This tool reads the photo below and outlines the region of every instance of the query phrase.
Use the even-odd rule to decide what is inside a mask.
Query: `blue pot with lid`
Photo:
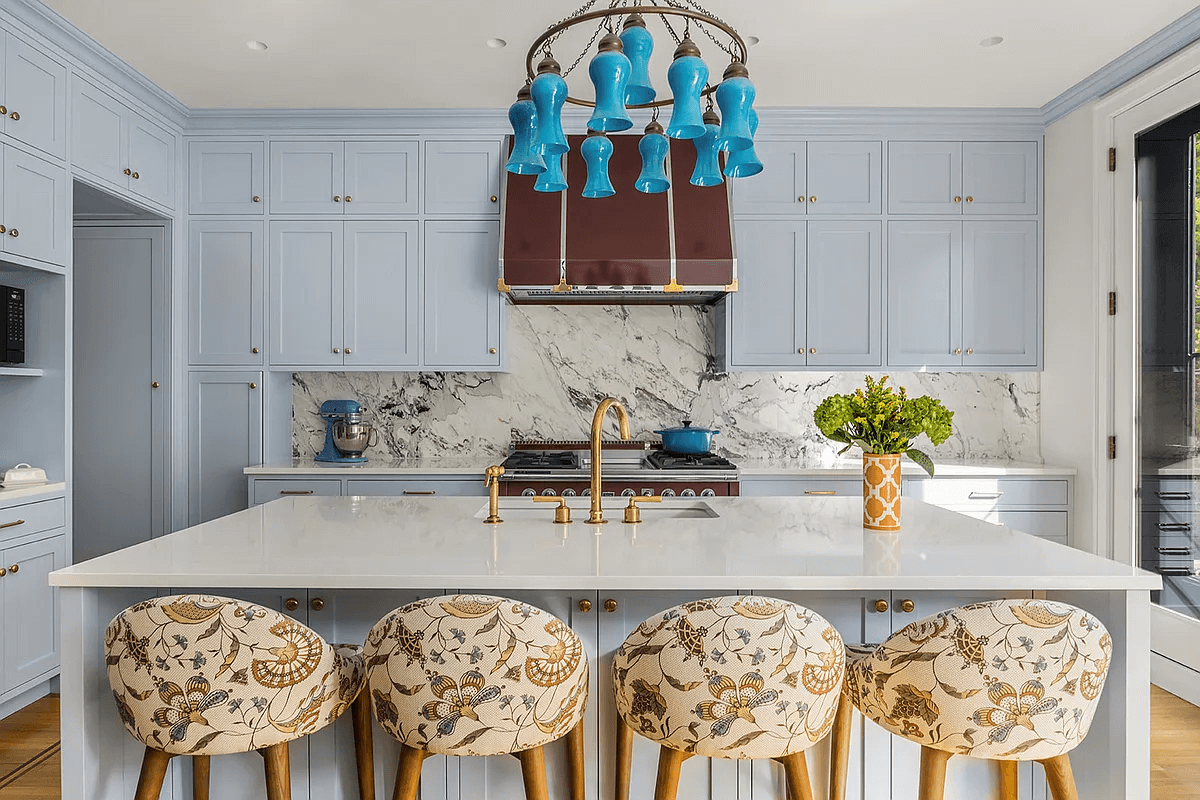
[[[710,452],[713,437],[721,432],[718,430],[692,426],[692,420],[684,420],[682,427],[677,427],[653,431],[662,437],[663,449],[671,453],[687,455],[698,455]]]

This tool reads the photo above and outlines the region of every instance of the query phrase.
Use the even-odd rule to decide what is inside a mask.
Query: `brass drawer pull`
[[[973,500],[996,500],[1003,496],[1004,492],[1003,491],[997,492],[973,492],[969,492],[968,499]]]
[[[1191,530],[1191,523],[1158,523],[1157,527],[1159,531],[1167,532],[1171,532],[1175,531],[1180,532],[1186,532]]]
[[[839,493],[835,490],[805,490],[804,495],[825,496],[833,496]]]
[[[404,490],[402,495],[411,496],[429,496],[436,495],[436,491],[432,490],[422,491],[408,490]]]
[[[18,526],[25,524],[25,519],[18,519],[13,521],[1,524],[0,525],[0,529],[5,529]]]
[[[1189,576],[1193,575],[1192,570],[1182,567],[1161,567],[1157,570],[1161,575],[1168,576]]]
[[[1191,500],[1191,493],[1184,491],[1156,491],[1155,494],[1160,500]]]
[[[315,491],[311,489],[305,490],[291,490],[285,489],[280,491],[280,495],[313,495]]]

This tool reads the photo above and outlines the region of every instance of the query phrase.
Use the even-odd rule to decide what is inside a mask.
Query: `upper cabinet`
[[[194,215],[262,215],[264,211],[265,180],[264,167],[265,144],[261,142],[193,141],[189,144],[188,211]]]
[[[2,91],[0,98],[0,130],[14,139],[59,159],[66,158],[66,125],[67,69],[62,65],[10,34],[4,34],[1,39],[4,49]]]
[[[758,175],[733,181],[734,213],[759,215],[876,215],[882,212],[882,143],[877,141],[823,141],[765,141],[756,144],[756,152],[764,165],[764,171]]]
[[[499,212],[500,173],[503,168],[500,139],[477,141],[428,141],[425,145],[424,180],[424,214],[440,216],[497,216]]]
[[[496,261],[499,245],[499,222],[481,219],[475,222],[450,221],[440,222],[429,221],[425,223],[424,318],[424,364],[433,369],[450,369],[495,370],[501,367],[501,338],[503,327],[503,298],[495,287]]]
[[[270,149],[270,210],[272,214],[321,215],[415,215],[418,210],[418,144],[415,140],[385,141],[330,141],[272,142]]]
[[[82,80],[73,82],[72,105],[71,161],[74,166],[104,183],[165,208],[174,207],[175,157],[175,136],[125,105],[109,94]]]
[[[190,324],[190,363],[194,365],[230,365],[261,366],[264,362],[265,333],[263,309],[264,297],[264,234],[262,221],[237,221],[215,222],[206,220],[190,222],[188,268],[190,276],[188,297]]]
[[[963,215],[1035,215],[1038,211],[1038,143],[1026,141],[1006,142],[935,142],[891,141],[888,147],[888,210],[890,214]]]
[[[69,181],[65,168],[10,147],[0,149],[3,185],[0,189],[0,252],[62,267],[68,266],[71,252],[72,230],[68,203]]]

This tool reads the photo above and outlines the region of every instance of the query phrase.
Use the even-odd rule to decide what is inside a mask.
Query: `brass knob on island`
[[[156,389],[160,388],[160,383],[156,381],[154,381],[150,384],[152,389]]]
[[[909,599],[902,599],[900,606],[902,613],[912,613],[915,609],[915,604],[913,600]]]
[[[592,608],[592,602],[587,598],[579,600],[578,605],[579,611],[583,613],[588,613]]]
[[[320,612],[325,606],[325,601],[321,598],[313,598],[310,604],[310,608],[314,611]]]
[[[605,600],[604,605],[606,612],[610,613],[614,613],[618,608],[618,601],[614,599],[610,598]]]
[[[874,604],[875,611],[879,613],[883,613],[887,612],[889,608],[889,604],[887,600],[883,599],[877,599]]]
[[[287,598],[284,604],[286,610],[290,611],[294,611],[298,609],[299,605],[299,601],[295,598]]]
[[[0,578],[4,577],[7,573],[7,569],[2,567],[0,567]]]

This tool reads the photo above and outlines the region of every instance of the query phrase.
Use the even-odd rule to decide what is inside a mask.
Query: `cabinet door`
[[[964,142],[962,148],[963,192],[964,196],[963,213],[970,215],[1020,214],[1036,214],[1038,210],[1039,183],[1038,178],[1038,146],[1036,142]]]
[[[807,186],[809,214],[880,214],[882,210],[882,142],[842,142],[810,141],[807,146]]]
[[[189,147],[189,200],[188,209],[191,214],[263,214],[264,176],[264,142],[215,142],[193,141]]]
[[[235,365],[262,365],[265,334],[263,315],[264,293],[263,222],[191,222],[189,228],[189,274],[190,353],[192,364]]]
[[[58,638],[59,616],[58,592],[48,584],[49,573],[66,566],[66,536],[61,534],[51,538],[7,549],[0,556],[9,572],[0,585],[3,589],[3,682],[0,686],[1,692],[23,684],[59,666],[59,642]]]
[[[415,366],[418,361],[418,222],[346,222],[344,228],[344,365],[349,366]]]
[[[341,142],[272,142],[270,149],[270,209],[272,214],[308,214],[339,215],[343,213],[344,147]]]
[[[0,220],[8,229],[0,248],[9,253],[66,267],[69,263],[72,231],[67,201],[68,185],[67,170],[13,148],[7,148],[3,154],[3,216]]]
[[[888,365],[910,367],[958,365],[962,363],[961,345],[962,287],[962,222],[891,222],[888,227]]]
[[[807,205],[806,188],[806,144],[802,141],[764,141],[756,143],[755,150],[764,166],[763,172],[747,178],[733,180],[733,207],[736,214],[803,214]]]
[[[66,155],[66,92],[67,70],[60,64],[10,34],[6,37],[4,61],[4,102],[8,113],[2,122],[4,132],[16,139],[60,159]]]
[[[189,425],[189,524],[194,525],[248,508],[248,489],[243,468],[263,462],[263,373],[254,371],[204,372],[192,371],[189,383],[190,420]]]
[[[424,252],[424,364],[431,367],[493,369],[500,367],[501,295],[496,289],[496,281],[499,240],[499,223],[490,221],[470,222],[431,222],[426,222]]]
[[[894,214],[960,214],[962,210],[962,144],[958,142],[913,142],[893,141],[888,143],[888,212]]]
[[[129,125],[129,167],[132,172],[128,186],[133,193],[166,208],[174,208],[174,189],[176,168],[175,157],[175,136],[136,113],[131,113]]]
[[[126,107],[110,95],[82,80],[75,79],[73,83],[71,125],[71,161],[74,166],[108,182],[126,187],[127,179],[123,172],[127,166],[126,162],[128,146],[126,117],[130,113]]]
[[[807,233],[807,269],[806,314],[808,354],[807,366],[880,366],[882,362],[882,223],[875,221],[858,222],[809,222]]]
[[[963,222],[962,294],[963,298],[962,324],[965,366],[1035,366],[1038,359],[1038,287],[1037,222]]]
[[[424,186],[425,213],[431,215],[498,215],[501,160],[501,143],[497,140],[479,141],[428,141],[425,145]]]
[[[347,480],[347,495],[372,496],[486,496],[488,492],[481,481],[477,479],[466,480],[462,479],[422,479],[382,480]]]
[[[343,307],[343,224],[339,222],[272,222],[270,229],[270,363],[274,365],[319,366],[342,366]]]
[[[255,505],[259,505],[286,497],[303,496],[336,497],[342,495],[340,479],[333,479],[290,478],[292,479],[252,479],[251,484],[251,502]]]
[[[731,334],[731,367],[793,367],[805,365],[804,328],[805,222],[793,220],[743,220],[736,225],[739,271],[739,288],[729,299]]]
[[[345,214],[415,215],[418,210],[418,142],[414,140],[398,142],[346,142],[345,147]]]

